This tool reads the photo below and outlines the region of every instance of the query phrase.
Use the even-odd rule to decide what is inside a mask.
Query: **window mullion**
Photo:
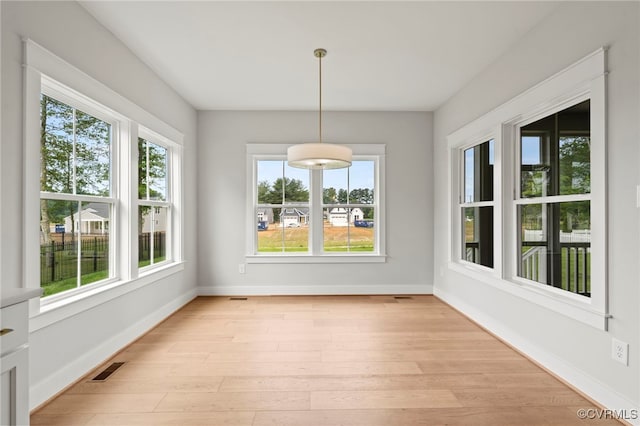
[[[310,197],[310,219],[309,245],[312,255],[317,255],[322,254],[323,250],[323,224],[324,226],[322,198],[323,190],[323,181],[322,170],[311,170],[310,183],[311,190]]]

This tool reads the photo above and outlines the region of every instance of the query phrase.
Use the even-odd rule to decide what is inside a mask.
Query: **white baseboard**
[[[326,285],[308,285],[302,286],[280,285],[248,285],[202,286],[197,287],[198,295],[205,296],[247,296],[292,295],[363,295],[422,294],[433,294],[433,286],[429,284],[417,285],[413,284],[405,285],[343,285],[330,284]]]
[[[192,289],[181,296],[175,299],[123,330],[92,350],[75,359],[43,380],[31,386],[29,393],[30,399],[29,403],[31,411],[36,408],[79,379],[127,345],[155,326],[197,296],[196,289]]]
[[[630,415],[633,410],[638,410],[638,405],[610,387],[606,385],[564,360],[532,343],[522,336],[484,312],[474,307],[452,294],[436,287],[434,295],[458,310],[483,327],[520,351],[524,354],[604,407],[613,410],[624,410]],[[640,419],[628,419],[629,424],[640,425]]]

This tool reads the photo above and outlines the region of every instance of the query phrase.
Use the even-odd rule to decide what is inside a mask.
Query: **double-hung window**
[[[518,240],[518,276],[530,280],[587,297],[591,294],[591,187],[591,175],[590,100],[586,99],[569,107],[519,127],[518,157],[519,161],[518,196],[515,201],[517,208]]]
[[[110,236],[112,218],[116,216],[113,173],[113,140],[114,130],[117,126],[115,119],[100,111],[99,107],[88,103],[83,104],[45,84],[40,99],[40,279],[44,297],[113,277],[113,246]]]
[[[137,215],[138,255],[138,267],[144,267],[161,263],[171,258],[170,253],[171,246],[167,240],[171,235],[171,204],[169,178],[169,169],[170,149],[158,142],[160,138],[141,128],[141,132],[145,137],[138,137],[138,208]]]
[[[495,141],[492,139],[462,150],[463,187],[461,191],[462,201],[460,205],[462,222],[461,226],[462,244],[462,251],[461,258],[466,261],[478,264],[492,269],[494,265],[494,208],[493,191],[494,181],[493,177]]]
[[[249,144],[247,160],[248,225],[247,252],[247,261],[251,263],[286,262],[360,261],[367,262],[384,261],[384,218],[381,213],[384,197],[384,145],[354,145],[353,163],[349,168],[329,170],[309,170],[290,167],[286,160],[286,145]]]

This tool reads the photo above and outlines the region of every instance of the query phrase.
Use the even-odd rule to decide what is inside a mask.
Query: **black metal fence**
[[[80,275],[103,271],[107,271],[109,267],[109,235],[91,236],[83,236],[78,248],[78,239],[67,235],[59,241],[53,241],[49,244],[41,245],[40,261],[41,285],[60,281],[78,276],[78,258],[80,254]],[[162,232],[155,232],[152,237],[150,233],[139,234],[139,261],[149,260],[151,255],[151,242],[153,237],[153,247],[154,259],[164,258],[166,251],[166,234]]]
[[[60,241],[53,241],[49,244],[41,246],[40,266],[41,276],[41,284],[46,284],[78,276],[78,255],[81,259],[80,266],[82,275],[100,271],[106,271],[108,268],[108,262],[109,240],[108,236],[93,236],[91,237],[83,237],[78,248],[78,239],[69,237]]]
[[[150,260],[151,256],[152,241],[152,237],[151,233],[146,233],[139,235],[138,256],[138,260],[141,261]],[[166,252],[166,232],[155,232],[153,235],[153,254],[154,260],[164,259]]]

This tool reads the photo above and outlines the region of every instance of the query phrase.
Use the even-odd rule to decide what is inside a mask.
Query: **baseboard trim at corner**
[[[192,289],[158,309],[109,339],[89,352],[74,360],[64,367],[56,371],[40,382],[30,386],[29,395],[30,412],[34,412],[98,366],[107,360],[123,348],[157,325],[173,313],[198,296],[196,289]]]
[[[606,385],[560,358],[532,343],[482,311],[470,305],[456,296],[436,287],[434,291],[434,295],[460,312],[537,363],[545,369],[599,404],[603,407],[613,410],[624,410],[628,412],[639,409],[636,404]],[[640,419],[626,420],[629,424],[640,425]]]
[[[266,285],[248,285],[200,286],[197,289],[199,296],[246,296],[251,295],[255,296],[288,295],[384,295],[405,294],[428,295],[433,294],[433,284],[414,285],[416,284],[401,285],[333,285],[294,286],[284,285],[280,286]]]

